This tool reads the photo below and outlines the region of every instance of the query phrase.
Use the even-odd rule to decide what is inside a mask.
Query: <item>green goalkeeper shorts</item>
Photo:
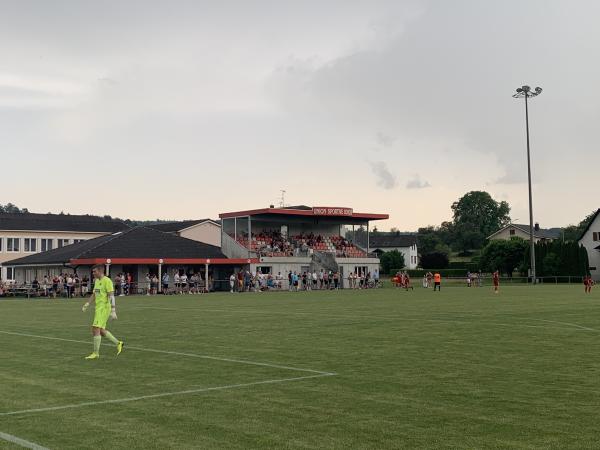
[[[96,304],[95,311],[94,320],[92,326],[98,328],[105,329],[109,317],[111,312],[111,308],[110,304],[106,303],[107,304],[99,304],[101,305]]]

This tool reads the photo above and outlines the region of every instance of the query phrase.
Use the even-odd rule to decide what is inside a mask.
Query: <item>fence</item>
[[[390,277],[384,277],[376,287],[371,279],[370,285],[361,285],[359,280],[338,279],[337,285],[333,279],[328,282],[317,280],[316,284],[309,278],[305,284],[299,279],[297,285],[291,286],[287,278],[266,280],[257,286],[252,280],[249,285],[244,279],[241,286],[236,278],[233,288],[234,292],[245,292],[258,290],[265,291],[316,290],[327,290],[356,288],[393,287]],[[231,289],[229,280],[209,280],[208,290],[206,287],[204,281],[197,283],[178,284],[170,283],[166,290],[161,284],[161,293],[157,287],[146,282],[132,283],[126,286],[115,285],[115,295],[162,295],[197,293],[203,293],[217,291],[227,291]],[[91,294],[91,288],[85,289],[75,286],[68,288],[60,286],[55,293],[50,286],[46,287],[29,284],[10,284],[0,288],[0,297],[28,297],[82,298]],[[541,277],[537,279],[539,285],[560,285],[583,284],[583,276],[556,276],[554,277]],[[531,284],[531,279],[526,277],[501,277],[500,284],[504,286],[509,285],[513,286]],[[442,277],[442,286],[463,287],[467,285],[467,277]],[[472,278],[472,286],[492,286],[492,277]],[[412,283],[415,288],[421,286],[421,279],[413,278]]]

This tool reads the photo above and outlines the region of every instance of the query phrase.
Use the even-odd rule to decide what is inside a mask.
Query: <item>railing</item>
[[[297,284],[290,283],[285,274],[282,279],[272,278],[264,278],[259,281],[255,279],[243,279],[241,286],[237,277],[231,288],[230,279],[209,280],[208,289],[204,280],[195,283],[177,284],[171,281],[166,290],[161,283],[133,282],[123,286],[115,283],[115,294],[119,296],[140,295],[170,295],[194,293],[198,294],[215,291],[253,292],[258,291],[283,291],[324,290],[374,287],[371,281],[368,286],[358,278],[352,282],[347,278],[338,278],[337,285],[334,279],[324,280],[319,279],[314,284],[311,277],[307,277],[307,282],[303,283],[300,276]],[[0,297],[21,297],[34,298],[38,297],[57,298],[82,298],[91,294],[91,288],[84,289],[80,286],[74,286],[69,289],[61,285],[54,293],[51,286],[45,287],[41,286],[35,287],[30,283],[17,285],[11,284],[0,287]],[[538,277],[538,283],[542,285],[561,285],[583,284],[583,277],[579,276]],[[502,277],[500,281],[500,286],[514,286],[531,284],[531,279],[524,277]],[[442,286],[457,287],[467,287],[467,277],[444,277],[442,281]],[[489,287],[493,285],[491,277],[485,277],[481,279],[473,279],[470,288]],[[381,282],[377,287],[394,287],[390,276],[381,276]],[[422,279],[411,278],[412,286],[418,288],[422,286]]]

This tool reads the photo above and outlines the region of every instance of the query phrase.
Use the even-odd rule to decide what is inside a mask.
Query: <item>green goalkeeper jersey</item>
[[[108,297],[109,293],[114,292],[113,281],[108,277],[104,276],[100,279],[96,279],[95,282],[94,287],[95,301],[97,306],[103,305],[109,305],[110,302]]]

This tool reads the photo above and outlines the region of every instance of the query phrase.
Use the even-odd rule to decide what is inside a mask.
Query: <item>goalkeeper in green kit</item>
[[[93,276],[95,280],[94,289],[90,299],[82,306],[82,311],[86,311],[91,302],[95,302],[95,311],[94,320],[92,325],[93,343],[93,352],[84,359],[92,360],[100,358],[100,351],[101,341],[103,336],[116,345],[118,356],[122,351],[124,343],[116,338],[105,328],[109,317],[114,320],[117,319],[113,282],[110,278],[105,276],[105,270],[103,265],[95,265],[92,270]]]

